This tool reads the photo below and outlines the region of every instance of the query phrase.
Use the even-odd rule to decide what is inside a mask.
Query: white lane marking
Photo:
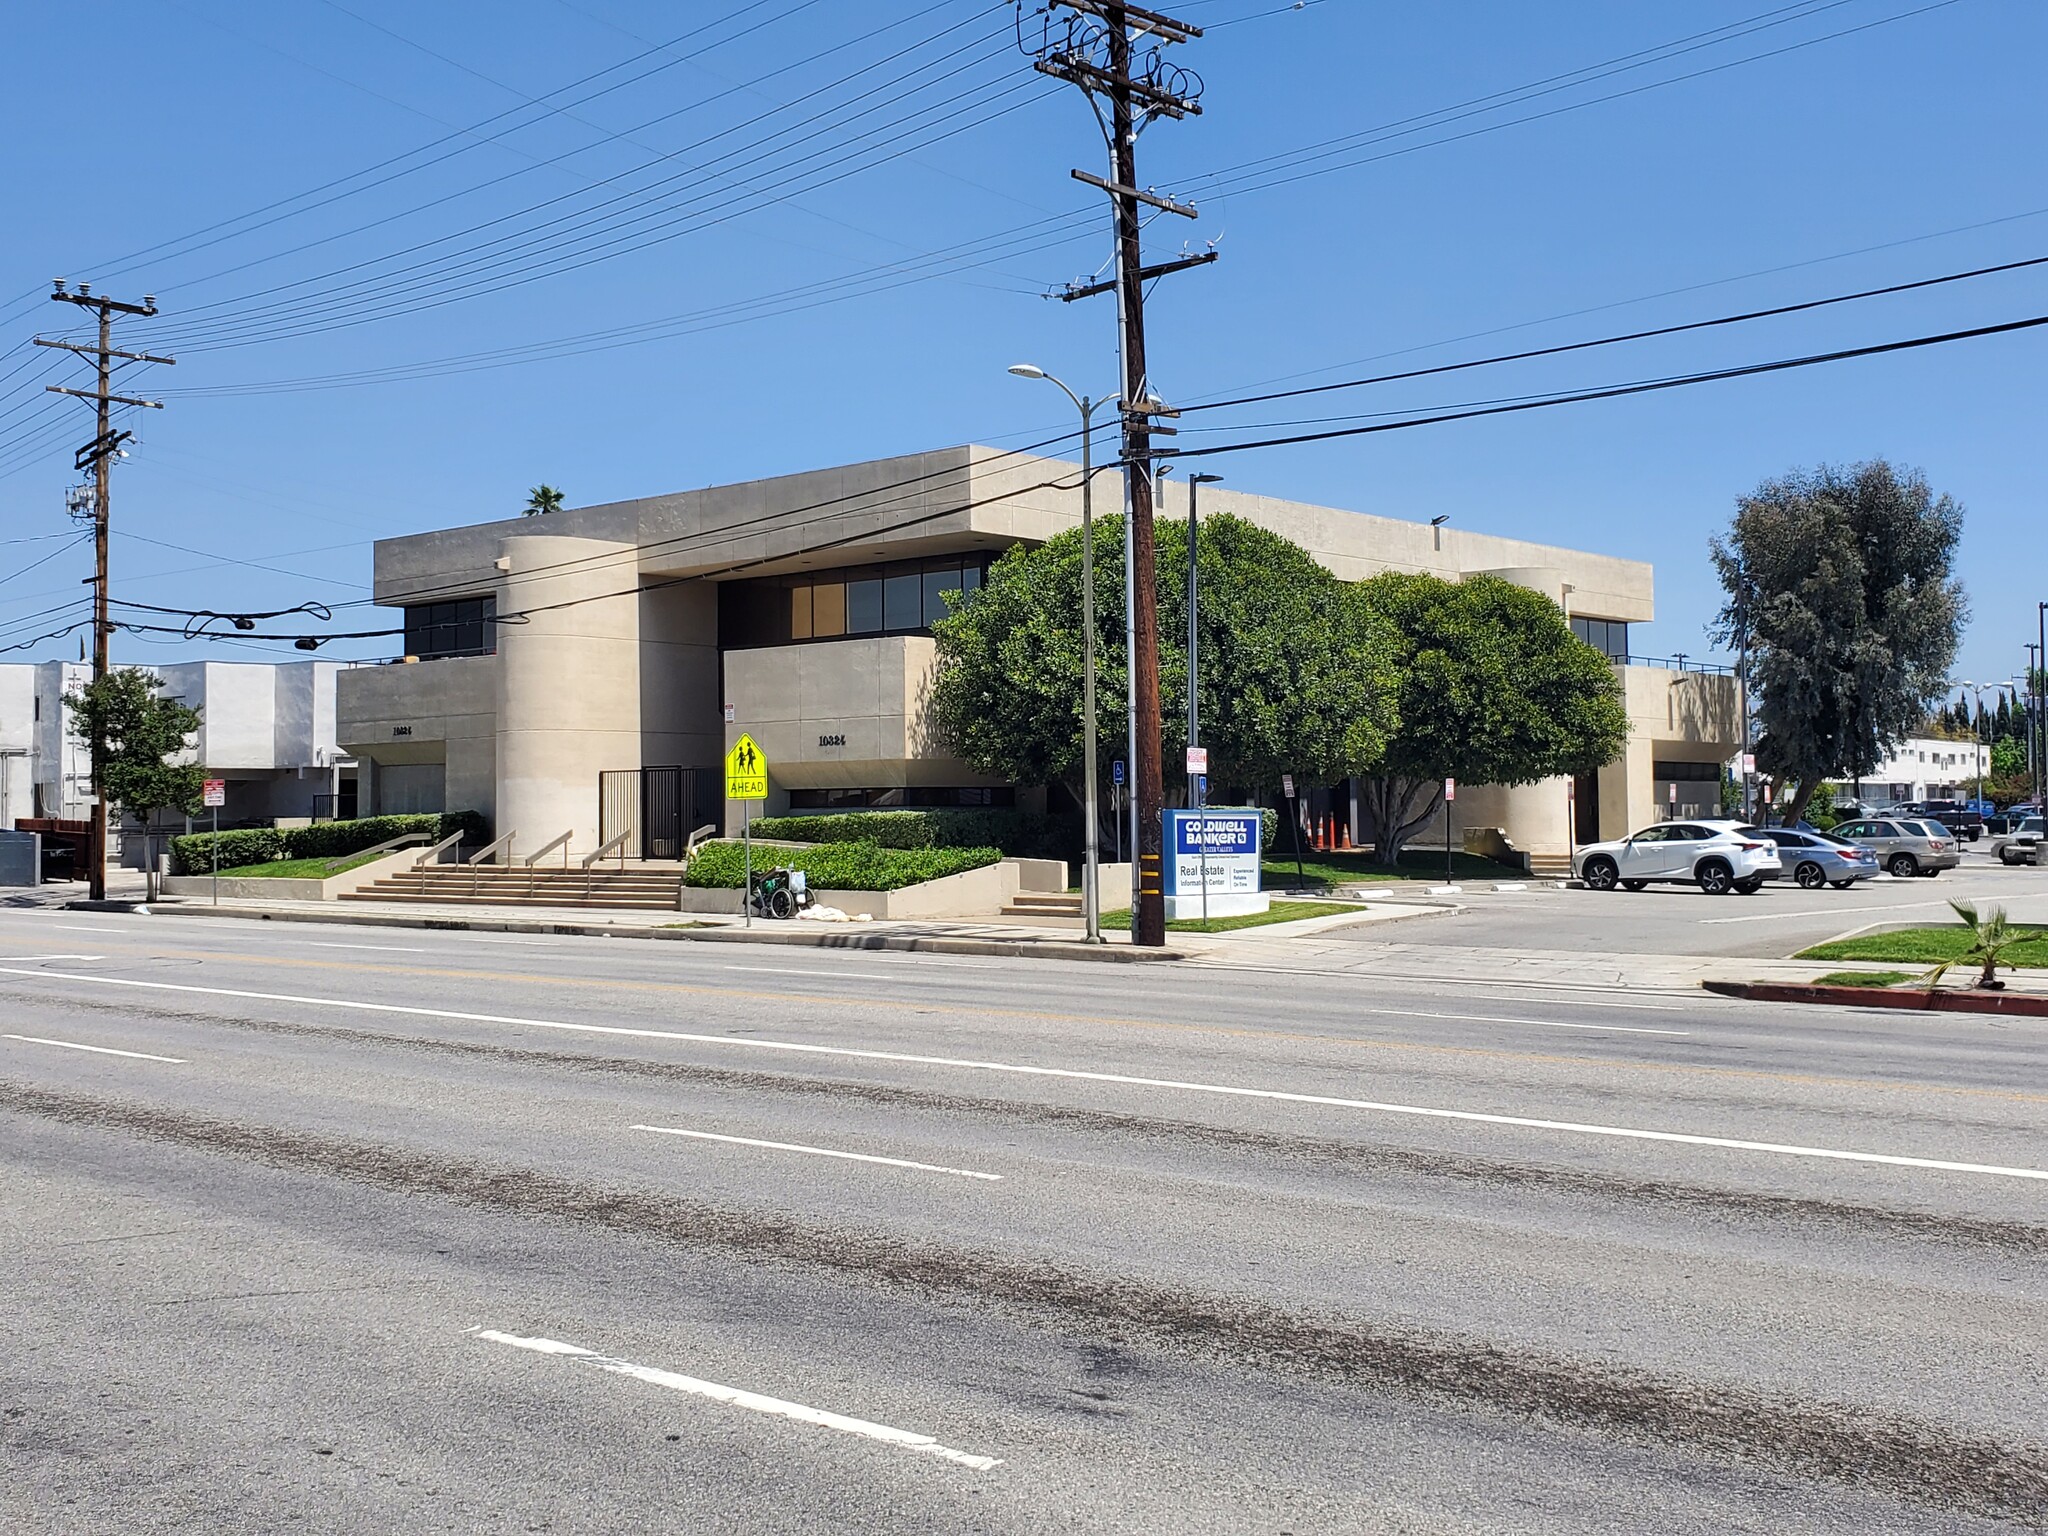
[[[839,1150],[676,1128],[637,1124],[629,1127],[634,1130],[754,1147],[872,1163],[913,1170],[926,1171],[989,1181],[1001,1181],[1004,1176],[989,1173],[881,1156],[860,1154]]]
[[[137,931],[99,926],[88,926],[53,923],[46,926],[60,930],[106,935],[129,935]]]
[[[939,1443],[935,1438],[660,1369],[639,1365],[551,1339],[519,1336],[488,1329],[471,1329],[472,1335],[481,1340],[582,1362],[600,1370],[757,1412],[848,1433],[984,1471],[1002,1465],[1000,1459],[966,1453]]]
[[[88,954],[46,954],[42,955],[9,955],[4,958],[22,963],[46,961],[97,961],[106,958],[100,955]]]
[[[966,1058],[952,1058],[796,1042],[506,1016],[354,1000],[209,987],[88,974],[0,969],[0,975],[17,975],[41,981],[56,980],[419,1017],[638,1038],[981,1071],[1248,1098],[1462,1122],[1865,1163],[2048,1181],[2048,1170],[1862,1152],[1362,1100],[1323,1095]]]
[[[15,1034],[4,1034],[0,1038],[93,1053],[148,1060],[172,1064],[186,1064],[184,1059],[78,1043],[74,1042]]]
[[[373,944],[357,944],[316,941],[304,941],[311,947],[320,947],[344,950],[358,950],[403,953],[410,954],[427,954],[435,951],[423,948]]]

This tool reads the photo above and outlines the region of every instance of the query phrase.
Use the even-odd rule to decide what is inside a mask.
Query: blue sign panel
[[[1211,895],[1257,893],[1260,889],[1260,848],[1261,814],[1258,810],[1167,811],[1167,857],[1164,861],[1165,895],[1200,895],[1205,887]]]
[[[1124,760],[1113,760],[1112,769],[1112,785],[1122,786],[1125,782],[1126,768]]]

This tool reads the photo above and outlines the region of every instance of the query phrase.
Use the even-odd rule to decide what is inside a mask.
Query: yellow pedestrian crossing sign
[[[727,755],[725,760],[726,798],[733,800],[766,800],[768,793],[768,760],[750,735],[743,733]]]

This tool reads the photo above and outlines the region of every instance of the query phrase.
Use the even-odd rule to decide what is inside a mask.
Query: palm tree
[[[543,482],[530,491],[524,515],[531,516],[550,514],[561,510],[564,503],[564,492]]]
[[[1972,902],[1951,900],[1950,905],[1971,931],[1971,943],[1967,949],[1937,966],[1925,979],[1928,990],[1933,991],[1948,970],[1959,963],[1970,962],[1981,963],[1981,972],[1975,986],[1987,989],[2003,989],[2005,985],[1995,974],[2004,952],[2030,936],[2010,924],[2002,907],[1991,907],[1980,915]],[[2005,968],[2014,969],[2008,961]]]

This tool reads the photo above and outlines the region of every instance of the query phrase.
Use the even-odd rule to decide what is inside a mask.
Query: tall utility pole
[[[96,437],[75,454],[76,470],[92,469],[94,477],[93,679],[98,684],[108,676],[110,635],[109,588],[110,468],[131,433],[112,430],[110,409],[115,405],[161,409],[161,402],[113,394],[111,388],[114,359],[171,365],[175,359],[115,349],[112,345],[112,318],[116,313],[147,318],[158,314],[153,297],[146,295],[140,305],[91,294],[89,285],[81,283],[76,292],[66,292],[66,279],[55,279],[51,299],[98,311],[97,346],[35,338],[36,345],[58,348],[94,358],[97,388],[90,392],[58,386],[45,386],[53,392],[88,400],[96,405]],[[89,743],[94,796],[88,880],[91,900],[105,899],[105,869],[109,845],[108,808],[104,787],[103,742]]]
[[[1061,297],[1071,300],[1113,290],[1117,294],[1123,379],[1122,408],[1132,603],[1130,664],[1134,688],[1135,882],[1133,896],[1133,941],[1154,948],[1166,942],[1161,870],[1164,794],[1158,673],[1158,640],[1151,442],[1152,417],[1177,414],[1161,407],[1149,383],[1143,313],[1145,282],[1215,260],[1213,250],[1148,267],[1143,263],[1139,205],[1193,218],[1197,210],[1140,187],[1136,170],[1136,142],[1142,129],[1160,116],[1178,119],[1199,112],[1200,81],[1164,61],[1161,49],[1202,36],[1200,28],[1119,0],[1052,0],[1036,69],[1081,87],[1094,107],[1110,151],[1109,180],[1075,169],[1072,176],[1109,194],[1114,213],[1115,281],[1071,287]],[[1061,23],[1052,21],[1054,8],[1075,13]]]

